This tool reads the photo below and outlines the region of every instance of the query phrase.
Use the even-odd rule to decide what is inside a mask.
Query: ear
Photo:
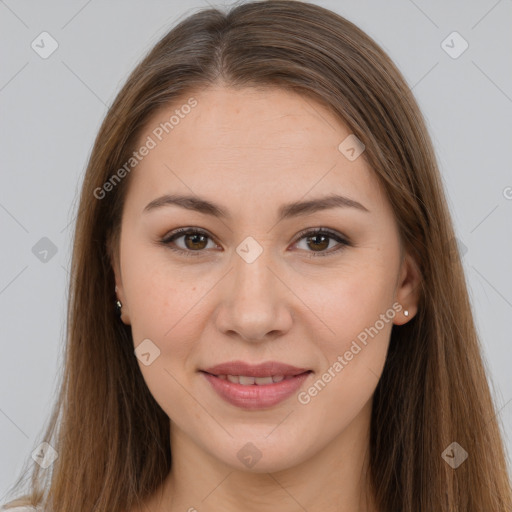
[[[406,323],[417,314],[421,287],[421,275],[418,264],[412,256],[407,252],[403,258],[399,273],[399,277],[395,294],[395,300],[402,306],[402,310],[396,315],[393,323],[397,325],[402,325]],[[404,311],[408,311],[408,316],[404,316]]]
[[[119,253],[118,246],[114,248],[110,245],[109,250],[109,256],[112,268],[114,273],[115,279],[115,288],[116,298],[120,301],[122,305],[121,310],[121,321],[127,325],[131,325],[128,304],[125,294],[123,286],[120,263],[120,257]]]

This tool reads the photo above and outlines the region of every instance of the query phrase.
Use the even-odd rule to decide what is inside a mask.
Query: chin
[[[283,471],[292,468],[307,459],[308,454],[300,450],[304,450],[304,439],[299,439],[295,442],[291,442],[290,437],[287,435],[288,443],[284,443],[282,437],[277,437],[272,440],[264,438],[273,430],[266,429],[266,434],[255,436],[243,436],[241,441],[235,440],[232,445],[228,447],[221,453],[209,452],[216,458],[223,461],[227,465],[235,470],[250,473],[265,473]],[[226,454],[231,452],[232,457],[226,458]]]

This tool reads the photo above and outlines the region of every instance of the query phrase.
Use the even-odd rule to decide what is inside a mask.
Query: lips
[[[246,409],[262,409],[271,407],[281,402],[296,392],[312,371],[305,368],[301,368],[278,362],[267,362],[256,365],[250,365],[241,361],[235,361],[217,365],[204,370],[200,370],[216,393],[227,402],[238,407]]]
[[[255,365],[251,365],[242,361],[234,361],[230,362],[224,363],[202,370],[213,375],[232,375],[263,378],[266,377],[281,376],[285,377],[298,375],[307,371],[307,368],[300,368],[286,364],[273,361],[266,362]]]

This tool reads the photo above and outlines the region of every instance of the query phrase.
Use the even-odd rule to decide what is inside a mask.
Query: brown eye
[[[196,233],[191,233],[183,235],[185,242],[185,246],[189,249],[193,250],[202,249],[206,247],[205,240],[208,238],[204,235]]]
[[[321,234],[317,234],[312,236],[307,237],[307,243],[313,245],[309,245],[307,246],[313,249],[313,248],[321,250],[327,249],[329,245],[329,241],[330,237]]]
[[[310,230],[304,231],[299,234],[300,238],[296,244],[302,240],[306,240],[306,252],[312,253],[307,256],[309,257],[328,256],[338,252],[348,246],[352,245],[348,240],[344,238],[339,234],[326,229],[325,227],[320,229]],[[339,247],[336,249],[327,251],[332,240],[338,243]]]
[[[348,240],[341,235],[324,228],[320,228],[313,230],[305,230],[299,234],[299,238],[295,245],[304,240],[306,244],[305,252],[310,253],[307,257],[328,256],[337,253],[346,247],[352,245]],[[207,232],[196,228],[182,228],[171,233],[160,241],[174,251],[187,256],[200,256],[208,247],[208,242],[211,241],[214,247],[209,248],[215,248],[216,246],[211,237]],[[339,247],[332,250],[328,250],[332,241],[337,242]],[[177,243],[179,239],[183,239],[183,246]]]
[[[199,256],[207,247],[208,242],[211,238],[206,232],[197,229],[185,228],[176,231],[165,237],[161,242],[173,250],[188,256]],[[183,239],[183,245],[176,243],[176,241],[182,239]]]

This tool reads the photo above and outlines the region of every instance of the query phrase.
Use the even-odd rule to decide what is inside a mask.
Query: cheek
[[[329,354],[333,351],[337,353],[347,350],[352,340],[356,339],[358,335],[375,324],[392,306],[394,279],[394,272],[389,269],[380,268],[376,265],[352,266],[336,274],[336,278],[322,283],[322,285],[314,288],[309,287],[308,304],[323,322],[327,329],[324,338]],[[391,322],[387,322],[385,328],[379,324],[380,328],[389,334]]]
[[[383,265],[381,260],[358,262],[323,287],[323,301],[319,300],[320,291],[314,292],[317,299],[316,306],[321,313],[319,315],[330,330],[317,341],[323,357],[322,365],[312,386],[306,389],[300,401],[310,413],[322,417],[334,429],[339,422],[353,418],[371,397],[379,380],[385,362],[395,311],[392,307],[395,276],[393,255],[389,255],[389,264]]]
[[[131,328],[135,348],[145,339],[151,340],[156,346],[160,353],[154,364],[173,373],[182,372],[201,337],[205,321],[210,317],[205,311],[207,304],[205,298],[209,290],[213,285],[206,276],[202,278],[187,279],[178,267],[169,264],[164,254],[152,248],[144,250],[126,251],[122,262],[123,280],[126,295],[129,299],[129,308]],[[141,366],[144,377],[150,379],[153,370],[149,371],[147,367]],[[158,386],[160,381],[155,380],[154,386]]]
[[[176,271],[163,265],[147,254],[145,258],[137,258],[142,254],[134,252],[124,258],[123,281],[130,308],[130,318],[133,341],[136,349],[144,340],[150,340],[151,363],[147,366],[139,359],[138,364],[146,384],[154,398],[170,418],[181,415],[186,416],[186,411],[193,407],[193,401],[183,389],[184,377],[190,356],[194,352],[196,340],[200,338],[201,325],[194,321],[202,311],[198,293],[202,287],[195,289],[182,281]]]
[[[130,319],[135,341],[137,337],[135,333],[148,337],[154,336],[159,338],[174,325],[176,308],[168,302],[170,297],[175,297],[179,295],[179,286],[175,286],[175,283],[162,276],[159,267],[149,265],[127,258],[123,279],[126,295],[129,299],[129,305]]]
[[[392,294],[385,279],[377,283],[373,280],[363,283],[354,278],[344,280],[332,285],[328,292],[330,300],[325,303],[322,319],[334,332],[326,331],[325,335],[316,338],[322,357],[322,362],[315,377],[296,399],[303,406],[299,409],[304,421],[319,421],[324,427],[326,438],[336,435],[341,428],[345,428],[358,414],[371,398],[377,385],[385,363],[395,312],[391,306]]]
[[[374,391],[384,367],[395,311],[392,307],[394,279],[394,271],[389,267],[384,268],[377,263],[365,266],[360,262],[338,276],[336,280],[332,280],[316,290],[313,296],[317,300],[311,307],[329,328],[323,336],[317,337],[319,348],[322,354],[322,363],[313,386],[307,389],[300,403],[305,404],[311,402],[310,414],[314,411],[334,426],[340,420],[338,411],[344,411],[342,415],[345,419],[353,417],[370,398]]]
[[[164,252],[147,241],[143,241],[131,232],[127,232],[122,239],[121,248],[121,269],[124,290],[128,303],[134,341],[136,344],[140,337],[145,338],[162,338],[172,327],[185,312],[189,294],[186,285],[180,281],[179,272],[173,271],[166,262]]]

